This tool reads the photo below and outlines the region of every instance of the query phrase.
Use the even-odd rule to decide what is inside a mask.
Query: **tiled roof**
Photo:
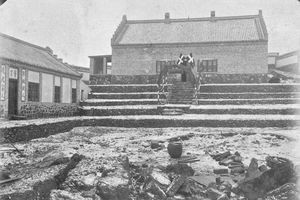
[[[50,48],[45,48],[35,45],[26,42],[4,34],[0,33],[0,58],[9,60],[19,62],[33,66],[39,68],[43,68],[43,69],[57,72],[69,75],[76,76],[80,77],[81,75],[53,56]]]
[[[162,44],[195,43],[231,42],[242,41],[247,41],[268,40],[267,31],[261,14],[257,15],[242,16],[226,17],[219,17],[197,18],[183,19],[155,20],[127,20],[125,16],[115,33],[112,39],[112,45],[141,44]]]

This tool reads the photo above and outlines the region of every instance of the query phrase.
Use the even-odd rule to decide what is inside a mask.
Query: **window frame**
[[[30,82],[28,82],[28,101],[33,102],[40,102],[40,83]],[[35,87],[37,88],[34,88]]]

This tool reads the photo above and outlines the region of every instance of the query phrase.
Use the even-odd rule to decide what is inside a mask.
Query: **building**
[[[276,59],[279,55],[279,53],[277,52],[270,52],[272,53],[268,53],[268,71],[271,72],[275,69],[276,65]]]
[[[77,104],[80,98],[80,83],[81,75],[62,62],[62,59],[57,58],[49,47],[44,48],[18,39],[4,34],[0,34],[0,118],[8,118],[11,116],[23,116],[30,118],[57,116],[67,116],[72,115],[77,112]]]
[[[68,64],[69,68],[70,67],[77,72],[82,75],[82,76],[81,80],[88,83],[88,82],[90,78],[90,69],[85,67],[77,66]]]
[[[300,69],[299,71],[300,63],[300,50],[296,51],[293,51],[288,53],[282,54],[276,57],[276,65],[275,69],[281,71],[296,74],[300,75]]]
[[[198,72],[205,74],[264,74],[268,72],[268,35],[261,9],[257,15],[216,17],[214,11],[211,12],[211,16],[206,18],[197,18],[175,19],[170,18],[169,13],[166,13],[164,19],[152,20],[130,20],[124,15],[120,24],[116,30],[111,40],[112,52],[112,75],[153,75],[159,73],[164,63],[176,61],[180,53],[187,54],[192,53],[196,63]]]
[[[87,99],[88,98],[88,94],[91,92],[91,88],[89,87],[90,75],[90,69],[88,68],[72,65],[67,65],[77,72],[82,75],[82,77],[80,81],[80,100],[82,101]]]
[[[95,56],[89,56],[90,60],[90,74],[95,75],[107,75],[111,74],[112,65],[111,64],[112,60],[112,56],[110,55],[99,55]]]

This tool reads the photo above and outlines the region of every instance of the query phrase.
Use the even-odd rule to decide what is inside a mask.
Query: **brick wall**
[[[268,51],[267,42],[254,42],[250,43],[241,43],[207,44],[175,45],[130,46],[112,46],[112,74],[117,75],[135,75],[156,74],[156,60],[162,60],[166,59],[171,60],[176,60],[180,53],[186,54],[193,53],[194,60],[203,59],[209,59],[211,58],[218,59],[218,73],[223,74],[232,74],[255,73],[267,73],[268,69],[267,62]]]
[[[78,108],[77,104],[73,104],[65,103],[67,104],[62,103],[58,103],[32,102],[29,102],[25,103],[21,103],[19,111],[19,115],[24,116],[27,118],[36,118],[55,117],[72,116],[77,114]]]

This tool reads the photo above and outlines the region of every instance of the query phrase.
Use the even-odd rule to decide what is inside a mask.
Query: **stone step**
[[[300,115],[300,104],[263,104],[259,105],[255,104],[251,105],[198,105],[176,104],[167,104],[163,105],[129,105],[107,106],[86,106],[82,107],[83,111],[83,115],[94,116],[124,115],[157,115],[161,114],[163,110],[180,110],[187,114],[210,114],[229,115],[227,114],[236,115]]]
[[[197,101],[199,105],[215,105],[236,104],[240,105],[247,104],[295,104],[300,101],[300,99],[298,98],[266,98],[262,99],[198,99]]]
[[[198,93],[197,96],[198,99],[254,99],[273,98],[295,98],[300,97],[300,93],[292,92],[284,92],[270,93],[252,92],[244,92],[242,93]]]
[[[88,95],[88,98],[91,99],[157,99],[158,97],[158,92],[143,92],[139,93],[93,93]],[[165,98],[165,95],[160,95],[160,98]]]
[[[204,84],[200,86],[200,93],[227,93],[225,92],[233,93],[254,92],[272,93],[277,92],[300,92],[300,84],[294,83],[295,84],[279,83],[278,84],[274,83],[275,84]]]
[[[156,99],[89,99],[81,103],[80,101],[80,105],[83,106],[105,106],[122,105],[156,105],[158,104],[158,100]]]
[[[118,85],[114,84],[115,85],[90,85],[89,87],[91,88],[92,92],[105,93],[121,93],[138,92],[157,92],[158,90],[158,85],[156,84],[122,84]]]

